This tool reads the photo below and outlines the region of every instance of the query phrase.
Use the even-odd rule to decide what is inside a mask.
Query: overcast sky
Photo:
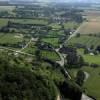
[[[100,0],[26,0],[26,1],[43,1],[44,2],[44,1],[47,1],[48,2],[48,1],[57,1],[57,2],[100,2]],[[0,1],[9,1],[9,0],[0,0]],[[14,0],[12,0],[13,2]],[[24,2],[25,0],[23,0]],[[17,1],[20,1],[20,0]],[[11,0],[10,1],[11,1]],[[22,1],[22,0],[21,0]]]

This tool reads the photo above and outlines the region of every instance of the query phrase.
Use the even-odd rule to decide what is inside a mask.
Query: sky
[[[50,2],[50,1],[57,1],[57,2],[100,2],[100,0],[26,0],[26,1],[41,1],[41,2]],[[9,0],[0,0],[0,1],[9,1]],[[12,0],[13,2],[14,0]],[[17,1],[20,1],[20,0]],[[25,1],[25,0],[22,0]],[[10,1],[11,1],[11,0]]]

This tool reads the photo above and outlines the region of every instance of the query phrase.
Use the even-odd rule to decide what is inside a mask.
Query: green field
[[[67,22],[63,24],[65,29],[76,29],[79,25],[79,24],[73,21],[69,22]],[[61,29],[61,25],[57,23],[53,23],[48,26],[50,26],[54,29]]]
[[[65,30],[66,29],[75,29],[80,25],[78,23],[74,22],[66,22],[68,23],[64,23]]]
[[[41,54],[43,58],[47,58],[54,61],[59,61],[60,59],[59,55],[57,53],[53,51],[42,50],[41,53]]]
[[[83,87],[84,89],[85,87],[86,94],[90,95],[96,98],[96,100],[100,100],[100,67],[96,68],[88,67],[89,66],[81,68],[81,70],[82,70],[88,73],[89,75],[88,79],[84,82]],[[69,70],[70,73],[73,78],[75,78],[76,75],[78,70],[80,69],[70,69],[72,70]]]
[[[49,43],[55,47],[58,47],[59,45],[58,41],[60,40],[57,38],[43,38],[42,41],[48,43]]]
[[[74,45],[77,44],[81,44],[85,46],[90,47],[92,45],[94,45],[96,47],[98,45],[100,45],[100,38],[99,37],[89,36],[84,35],[86,36],[82,35],[79,37],[75,37],[71,38],[68,42],[68,44]]]
[[[86,63],[87,62],[90,64],[94,63],[95,64],[100,64],[100,55],[95,55],[91,56],[90,54],[84,54],[84,50],[83,49],[79,49],[77,50],[80,55],[82,55]]]
[[[8,19],[6,19],[0,18],[0,27],[5,26],[7,25],[8,21]]]
[[[93,96],[97,99],[95,100],[100,100],[100,67],[96,68],[84,67],[83,70],[87,72],[88,74],[89,72],[89,76],[90,75],[88,79],[85,83],[83,87],[86,88],[87,95],[88,94]]]
[[[28,46],[28,47],[22,50],[23,52],[28,53],[34,55],[35,55],[36,49],[37,49],[35,45],[36,44],[31,42]]]
[[[61,27],[62,26],[57,23],[53,23],[48,26],[50,26],[54,29],[60,29]]]
[[[11,11],[16,8],[14,7],[16,6],[0,6],[0,11]]]
[[[64,34],[64,32],[62,31],[49,31],[47,35],[47,37],[54,37],[63,36]]]
[[[89,74],[89,78],[84,82],[83,88],[85,89],[86,93],[87,94],[92,96],[96,98],[96,100],[100,100],[100,66],[98,67],[96,68],[88,67],[90,66],[84,66],[86,67],[78,68],[79,69],[75,68],[77,69],[72,68],[74,69],[69,69],[70,75],[73,77],[71,78],[75,78],[78,71],[79,70],[81,69],[82,70],[88,73]],[[82,55],[86,63],[87,61],[89,64],[94,63],[95,64],[99,64],[100,65],[100,59],[100,55],[96,55],[92,56],[88,54],[84,54],[83,52],[85,51],[83,49],[79,49],[77,50],[80,55]]]
[[[8,34],[0,33],[0,44],[15,44],[19,42],[21,42],[25,39],[23,37],[19,36],[17,35],[19,34],[14,34],[6,33]]]
[[[7,25],[8,21],[9,21],[22,24],[40,24],[47,25],[48,22],[45,20],[32,19],[8,19],[0,18],[0,26],[4,26]]]
[[[47,25],[47,21],[45,20],[33,19],[11,19],[12,22],[24,24],[40,24]]]

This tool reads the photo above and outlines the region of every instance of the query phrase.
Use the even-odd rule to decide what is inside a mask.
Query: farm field
[[[8,19],[6,19],[0,18],[0,27],[5,26],[7,25],[8,21]]]
[[[79,25],[79,24],[73,21],[71,21],[63,23],[65,29],[76,29]],[[57,23],[53,23],[48,26],[50,26],[54,29],[61,29],[61,25]]]
[[[34,55],[35,55],[35,52],[37,49],[35,45],[36,44],[32,42],[28,45],[29,46],[21,51],[27,53]]]
[[[79,49],[77,50],[80,55],[82,55],[86,63],[87,62],[90,64],[94,63],[95,64],[99,64],[100,66],[100,55],[95,55],[91,56],[90,54],[84,54],[84,50],[83,49]]]
[[[87,19],[89,21],[100,21],[100,10],[84,10],[83,15],[83,17]]]
[[[59,43],[59,39],[57,38],[43,38],[42,41],[50,44],[54,46],[54,47],[58,47],[59,45],[58,41]]]
[[[8,19],[0,18],[0,25],[1,27],[7,25],[8,21],[15,22],[15,23],[28,24],[40,24],[47,25],[47,21],[45,20],[32,19]]]
[[[59,61],[60,59],[59,55],[55,52],[53,51],[49,51],[43,50],[42,49],[41,54],[43,58],[47,58],[54,61]]]
[[[14,10],[15,8],[15,6],[0,6],[0,11],[9,11],[10,12]]]
[[[50,26],[54,29],[60,29],[62,27],[57,23],[53,23],[48,26]]]
[[[66,29],[76,29],[79,25],[79,24],[73,21],[71,22],[64,23],[65,30]]]
[[[100,45],[100,38],[98,37],[85,35],[81,35],[80,37],[74,37],[69,40],[68,43],[69,44],[73,45],[80,44],[84,46],[90,47],[92,45],[96,46],[95,47],[99,45]]]
[[[96,34],[100,33],[100,21],[91,21],[87,22],[83,22],[83,23],[80,27],[80,28],[77,33],[84,34]]]
[[[64,36],[64,32],[62,31],[49,31],[47,35],[47,37],[53,37]]]
[[[12,22],[24,24],[41,24],[46,25],[47,23],[47,21],[45,20],[33,19],[11,19]]]
[[[9,33],[5,34],[4,33],[0,33],[0,44],[15,44],[19,42],[22,42],[24,40],[23,36],[19,36],[18,34],[13,34]]]

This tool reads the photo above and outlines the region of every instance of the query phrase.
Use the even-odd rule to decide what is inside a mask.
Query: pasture
[[[23,41],[23,37],[18,38],[16,34],[12,34],[8,33],[9,34],[0,33],[0,44],[15,44],[19,42],[22,42]]]
[[[94,45],[95,48],[96,46],[100,45],[100,38],[98,37],[85,35],[81,35],[80,37],[72,37],[68,42],[69,45],[73,45],[80,44],[84,46],[91,47],[89,46]]]
[[[90,64],[94,63],[95,64],[99,64],[100,66],[100,54],[91,56],[90,54],[84,54],[84,50],[82,49],[77,49],[78,54],[82,55],[86,63],[87,62]]]
[[[47,58],[54,61],[59,61],[60,59],[59,55],[55,52],[53,51],[42,50],[41,52],[41,56],[44,58]]]
[[[57,38],[42,38],[42,41],[50,44],[54,46],[54,47],[58,47],[59,45],[58,41],[59,43],[59,39]]]
[[[100,67],[94,68],[87,66],[85,66],[79,69],[74,69],[74,68],[69,70],[70,74],[73,78],[75,78],[78,71],[78,70],[82,70],[88,73],[89,75],[88,79],[84,82],[83,87],[84,90],[85,88],[86,94],[93,96],[95,98],[97,99],[95,100],[100,100]]]
[[[64,23],[64,28],[67,29],[76,29],[79,25],[79,24],[73,21],[69,21],[69,22]]]
[[[45,20],[39,19],[41,20],[35,19],[9,19],[5,18],[7,19],[3,18],[0,18],[0,27],[7,25],[8,21],[14,22],[14,23],[27,24],[36,24],[47,25],[48,21],[47,23],[47,20]]]
[[[0,18],[0,27],[6,26],[8,22],[9,19]]]
[[[34,55],[35,55],[35,53],[37,49],[35,45],[35,41],[34,44],[32,41],[27,47],[20,51],[27,53]]]
[[[48,26],[50,26],[54,29],[61,29],[61,25],[57,23],[53,23]]]

